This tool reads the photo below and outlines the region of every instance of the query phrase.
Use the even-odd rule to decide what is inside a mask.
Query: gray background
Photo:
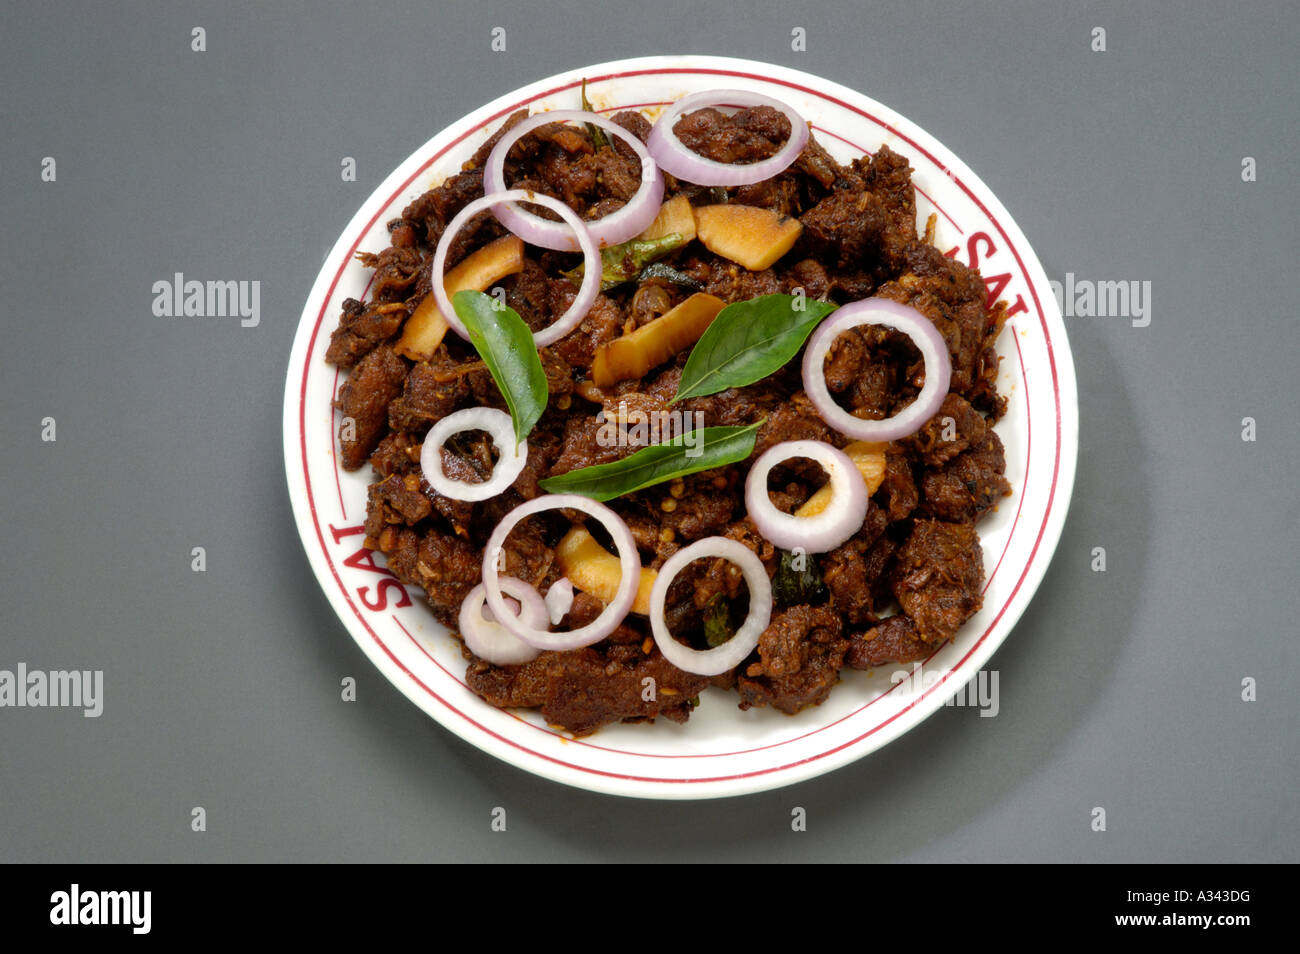
[[[469,860],[1300,860],[1296,762],[1296,386],[1297,69],[1300,17],[1288,4],[847,4],[753,3],[737,18],[721,0],[667,1],[620,11],[593,0],[552,4],[545,14],[486,0],[465,5],[387,4],[4,5],[0,50],[4,369],[0,392],[5,532],[0,667],[104,669],[106,709],[97,721],[70,710],[0,709],[0,858],[8,861],[394,859]],[[1007,205],[1053,277],[1151,280],[1153,323],[1139,330],[1122,319],[1066,319],[1079,377],[1082,436],[1073,505],[1057,555],[1031,607],[991,664],[1001,672],[1001,714],[947,707],[897,742],[831,775],[775,792],[714,802],[654,803],[594,795],[538,779],[480,753],[431,721],[372,668],[328,607],[295,535],[283,473],[280,418],[285,368],[301,307],[328,248],[377,182],[435,131],[492,98],[566,67],[668,51],[729,54],[791,65],[859,89],[916,121],[964,159]],[[151,315],[151,285],[181,270],[189,277],[262,281],[262,325],[245,330],[236,319],[169,322]],[[508,52],[488,53],[489,29],[507,27]],[[190,572],[190,547],[207,548],[208,572]],[[359,701],[340,702],[339,680],[356,676]],[[1108,52],[1090,52],[1090,29],[1107,27]],[[357,157],[359,181],[341,182],[341,157]],[[507,807],[508,832],[489,831],[490,810]],[[41,157],[57,158],[57,183],[40,182]],[[58,442],[40,441],[40,418],[57,418]],[[807,28],[808,52],[790,51],[791,27]],[[807,809],[808,832],[790,832],[791,807]],[[206,27],[208,52],[190,51],[191,27]],[[1089,570],[1092,547],[1107,548],[1108,572]],[[1241,158],[1257,158],[1258,182],[1241,182]],[[1092,807],[1106,807],[1108,831],[1090,831]],[[189,830],[194,805],[207,809],[208,831]],[[1258,441],[1241,441],[1242,417],[1258,419]],[[1245,676],[1258,679],[1258,702],[1240,700]]]

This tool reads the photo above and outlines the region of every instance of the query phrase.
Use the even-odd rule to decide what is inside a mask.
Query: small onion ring
[[[606,505],[577,494],[546,494],[525,502],[508,513],[495,528],[484,549],[483,578],[488,606],[507,629],[520,639],[539,649],[559,651],[580,648],[600,641],[614,631],[631,610],[640,582],[640,557],[633,534],[620,517]],[[615,595],[598,617],[587,625],[566,633],[552,633],[541,627],[530,626],[508,612],[499,580],[497,557],[510,531],[523,519],[537,512],[564,508],[577,510],[598,520],[610,534],[620,558],[621,579]]]
[[[508,151],[520,137],[544,125],[556,122],[583,122],[602,128],[624,141],[639,158],[641,166],[640,185],[637,192],[619,209],[599,219],[585,223],[595,242],[602,247],[620,244],[640,234],[652,223],[660,210],[664,189],[664,180],[654,159],[644,144],[631,133],[617,124],[594,113],[577,110],[556,110],[534,114],[506,132],[490,152],[483,169],[485,192],[505,191],[504,164]],[[573,251],[578,249],[569,230],[561,224],[543,219],[512,204],[494,208],[494,214],[502,224],[529,244],[558,251]]]
[[[452,499],[466,501],[481,501],[501,494],[513,484],[526,465],[528,450],[527,440],[516,442],[511,415],[499,410],[485,407],[473,407],[442,417],[429,431],[422,446],[420,462],[424,478],[435,491]],[[468,483],[448,477],[442,469],[441,449],[447,439],[454,434],[470,430],[487,431],[500,456],[489,480],[480,483]]]
[[[742,544],[729,538],[715,536],[702,539],[678,551],[666,560],[659,571],[651,591],[649,617],[655,641],[664,657],[673,665],[684,671],[704,676],[716,676],[735,668],[754,650],[762,633],[769,625],[773,603],[771,583],[760,558]],[[696,650],[677,641],[669,631],[665,616],[665,603],[668,590],[675,577],[693,560],[713,556],[720,557],[739,567],[749,590],[749,612],[743,624],[726,643],[708,650]]]
[[[470,591],[461,605],[458,621],[459,631],[466,645],[478,658],[495,665],[516,665],[528,662],[540,655],[540,651],[519,639],[497,620],[494,614],[492,619],[488,619],[484,608],[485,586],[481,583]],[[519,600],[520,609],[519,614],[529,625],[541,626],[546,624],[547,612],[542,599],[533,588],[522,581],[512,578],[506,578],[501,581],[502,589]]]
[[[785,551],[800,547],[810,553],[822,553],[834,549],[862,529],[869,503],[866,485],[859,470],[847,454],[829,444],[814,440],[796,440],[778,443],[763,453],[752,466],[746,481],[745,498],[748,513],[760,535]],[[769,496],[767,482],[769,473],[774,466],[796,457],[808,458],[817,462],[828,472],[831,489],[831,502],[819,513],[808,518],[784,513],[775,507]]]
[[[808,142],[809,132],[808,123],[786,103],[759,93],[743,90],[709,90],[685,96],[669,107],[659,116],[645,144],[663,170],[678,178],[703,186],[735,186],[751,184],[773,177],[788,168],[798,157]],[[687,111],[721,104],[749,107],[766,105],[783,113],[791,122],[791,131],[788,141],[773,156],[755,163],[724,163],[704,157],[688,149],[675,134],[673,127],[680,116]]]
[[[502,203],[520,200],[536,203],[557,212],[577,237],[577,242],[584,256],[584,277],[577,295],[568,310],[557,320],[534,335],[534,341],[539,347],[551,344],[574,329],[586,315],[599,292],[602,269],[600,254],[593,239],[582,220],[566,205],[558,200],[526,190],[509,190],[502,192],[492,192],[470,202],[448,224],[438,243],[431,266],[432,292],[439,310],[450,328],[465,340],[471,340],[468,331],[455,312],[444,285],[445,264],[451,241],[468,220],[485,209],[494,207]]]
[[[874,297],[843,305],[814,331],[806,348],[802,366],[802,376],[805,393],[826,422],[837,431],[858,440],[888,442],[913,434],[937,413],[949,389],[951,378],[951,359],[944,339],[932,322],[915,308],[884,298]],[[835,403],[826,385],[824,360],[836,338],[843,332],[861,325],[883,325],[905,334],[919,350],[925,365],[925,385],[912,403],[891,417],[883,420],[868,420],[854,416]]]

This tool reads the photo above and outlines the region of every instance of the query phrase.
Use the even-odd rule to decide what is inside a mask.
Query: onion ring
[[[485,586],[480,584],[471,590],[462,603],[458,619],[459,631],[466,645],[478,658],[495,665],[516,665],[528,662],[540,655],[540,650],[520,640],[499,622],[495,614],[489,620],[485,611]],[[546,606],[535,590],[522,581],[512,578],[506,578],[501,581],[501,588],[519,601],[519,616],[530,625],[545,626],[547,618]]]
[[[743,90],[710,90],[684,96],[658,116],[645,145],[663,170],[680,179],[703,186],[735,186],[751,184],[765,180],[782,172],[794,162],[807,144],[810,135],[807,122],[787,104],[759,93]],[[721,104],[748,107],[766,105],[783,113],[791,122],[791,133],[786,143],[772,157],[753,163],[724,163],[709,159],[691,151],[682,143],[673,130],[676,120],[687,111]]]
[[[468,220],[486,208],[492,208],[502,203],[521,200],[536,203],[557,212],[577,237],[577,243],[584,255],[584,277],[577,295],[567,311],[554,322],[532,336],[539,347],[551,344],[574,329],[586,315],[599,292],[602,266],[599,252],[593,239],[580,218],[566,205],[558,200],[526,190],[508,190],[503,192],[492,192],[470,202],[448,224],[439,240],[431,266],[432,292],[439,310],[450,328],[465,340],[471,340],[468,331],[455,312],[444,286],[444,276],[447,254],[451,241]]]
[[[511,415],[502,411],[485,407],[475,407],[456,412],[440,419],[429,431],[422,446],[420,462],[424,478],[435,491],[452,499],[466,501],[481,501],[501,494],[513,484],[526,465],[528,450],[527,440],[516,442]],[[448,477],[443,470],[441,451],[443,445],[450,436],[468,430],[482,430],[488,433],[499,456],[490,478],[482,483],[469,483]]]
[[[651,224],[659,212],[664,190],[664,182],[658,166],[645,145],[631,133],[617,124],[594,113],[577,110],[556,110],[534,114],[510,128],[495,145],[484,164],[484,187],[487,192],[506,191],[504,164],[508,151],[520,137],[544,125],[563,121],[587,123],[601,128],[623,140],[638,156],[641,166],[640,187],[621,208],[599,219],[585,223],[597,245],[604,247],[620,244],[640,234]],[[575,251],[578,247],[569,231],[562,224],[543,219],[512,204],[494,208],[494,214],[500,222],[529,244],[558,251]]]
[[[716,676],[735,668],[755,649],[761,634],[769,625],[773,603],[771,583],[760,559],[740,542],[725,537],[715,536],[702,539],[678,551],[665,561],[658,574],[651,592],[649,617],[655,641],[664,657],[673,665],[684,671],[704,676]],[[693,649],[677,641],[669,631],[665,617],[665,603],[668,590],[675,577],[693,560],[711,556],[720,557],[739,567],[749,590],[749,611],[743,624],[726,643],[706,651]]]
[[[748,514],[760,534],[775,545],[788,551],[798,547],[809,553],[822,553],[834,549],[862,529],[869,503],[866,485],[858,468],[846,453],[824,442],[813,440],[796,440],[778,443],[763,453],[753,465],[746,480],[745,497]],[[769,498],[767,479],[774,466],[795,457],[809,458],[820,464],[829,476],[831,500],[821,512],[813,516],[801,517],[778,510]]]
[[[548,494],[527,501],[508,513],[495,528],[484,549],[483,578],[488,606],[505,627],[518,638],[539,649],[560,651],[579,648],[598,642],[614,631],[631,610],[639,586],[641,563],[635,540],[629,528],[613,510],[601,503],[577,494]],[[587,625],[566,633],[554,633],[538,626],[530,626],[509,612],[502,593],[497,562],[506,537],[519,521],[537,512],[562,508],[575,509],[598,520],[611,535],[620,559],[621,579],[614,597],[597,618]]]
[[[888,442],[914,433],[937,413],[949,389],[951,378],[951,359],[944,339],[931,321],[915,308],[884,298],[874,297],[842,305],[814,331],[806,347],[802,367],[802,376],[805,393],[827,423],[841,433],[859,440]],[[824,360],[837,337],[851,328],[867,324],[887,326],[906,335],[920,351],[925,365],[925,385],[912,403],[891,417],[883,420],[870,420],[857,417],[842,409],[830,395],[825,378]]]

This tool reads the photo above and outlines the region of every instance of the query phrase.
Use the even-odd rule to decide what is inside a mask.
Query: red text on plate
[[[377,612],[385,610],[388,606],[388,588],[396,589],[398,596],[394,607],[401,608],[412,605],[411,598],[403,586],[389,569],[375,563],[373,559],[373,550],[362,545],[342,561],[345,566],[378,574],[386,578],[379,581],[374,602],[368,597],[370,586],[356,588],[356,594],[361,603],[371,610]],[[330,524],[329,529],[336,545],[346,537],[364,533],[364,525],[337,528]]]
[[[989,235],[981,231],[971,235],[967,242],[968,261],[966,263],[971,269],[980,268],[980,243],[985,245],[984,256],[990,258],[997,254],[998,249]],[[1012,278],[1012,273],[1008,272],[984,278],[987,292],[986,307],[991,310]],[[1005,317],[1009,318],[1021,312],[1027,312],[1027,307],[1021,295],[1017,295],[1014,303],[1007,310]],[[959,247],[955,246],[943,254],[947,257],[955,257]]]

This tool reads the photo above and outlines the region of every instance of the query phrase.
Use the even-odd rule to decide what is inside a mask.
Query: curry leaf
[[[687,244],[687,239],[679,233],[670,233],[655,239],[632,239],[620,244],[607,247],[601,250],[602,272],[601,290],[604,291],[635,278],[647,264]],[[585,263],[571,270],[560,273],[579,284],[584,276]]]
[[[593,146],[597,151],[609,145],[603,129],[591,123],[585,123],[586,127],[592,139]],[[586,112],[594,112],[593,108],[586,91],[587,81],[585,77],[581,80],[581,109]]]
[[[650,279],[658,278],[689,289],[698,292],[704,289],[703,283],[680,271],[662,262],[655,262],[645,267],[636,279],[639,283]]]
[[[773,598],[776,606],[782,608],[799,604],[820,603],[825,600],[827,593],[820,570],[811,555],[804,553],[796,554],[781,550],[780,562],[773,578]]]
[[[709,648],[715,648],[727,642],[734,634],[736,629],[731,620],[731,603],[719,592],[706,605],[704,616],[704,638]]]
[[[815,327],[837,307],[833,303],[782,294],[771,294],[728,305],[720,312],[695,345],[685,365],[674,401],[716,393],[731,388],[751,384],[777,371],[795,356]]]
[[[577,493],[603,502],[669,480],[743,460],[752,453],[757,431],[763,420],[747,426],[721,426],[700,428],[677,436],[672,440],[640,449],[622,460],[582,468],[540,480],[540,485],[550,493]]]
[[[456,293],[451,300],[457,315],[468,330],[471,342],[487,367],[504,398],[511,414],[517,443],[527,436],[545,409],[548,398],[547,381],[531,331],[516,312],[483,292],[467,290]]]

